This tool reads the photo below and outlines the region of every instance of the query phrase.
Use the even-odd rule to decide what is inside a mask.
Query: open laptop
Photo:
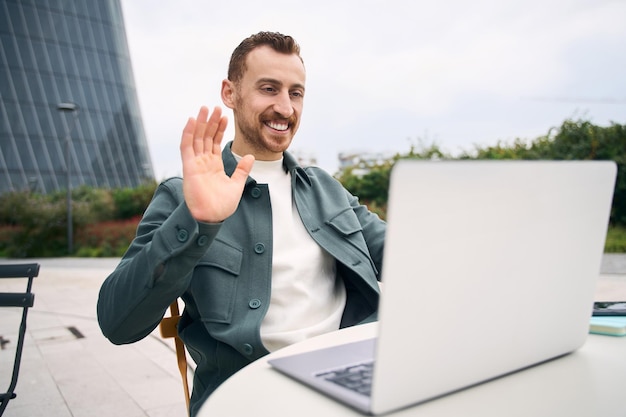
[[[600,269],[616,174],[616,164],[606,161],[442,161],[433,162],[402,160],[394,167],[391,178],[378,333],[378,338],[271,360],[270,364],[278,370],[367,414],[381,414],[448,394],[569,353],[582,346],[588,333],[596,282]],[[372,388],[344,387],[339,384],[369,373]],[[339,369],[348,364],[350,376]],[[373,369],[366,364],[373,361]]]

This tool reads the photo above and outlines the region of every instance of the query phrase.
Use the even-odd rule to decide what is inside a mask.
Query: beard
[[[293,115],[287,119],[272,111],[266,112],[257,117],[245,117],[253,113],[246,110],[245,105],[238,103],[237,110],[233,110],[236,126],[242,136],[241,138],[245,144],[257,154],[261,155],[269,152],[274,153],[283,153],[290,145],[298,127],[298,121],[297,116]],[[265,123],[272,120],[279,120],[288,122],[290,135],[281,134],[274,135],[269,132]]]

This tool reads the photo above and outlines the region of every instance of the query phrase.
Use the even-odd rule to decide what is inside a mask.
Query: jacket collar
[[[299,165],[297,161],[289,152],[285,151],[283,154],[283,167],[285,171],[291,173],[293,178],[298,177],[302,179],[310,185],[311,181],[306,171]],[[225,173],[229,176],[231,176],[237,165],[237,161],[234,156],[231,149],[232,145],[232,141],[229,141],[222,151],[222,155]],[[255,181],[250,177],[248,177],[246,184]]]

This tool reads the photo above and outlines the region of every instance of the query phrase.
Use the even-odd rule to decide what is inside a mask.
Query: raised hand
[[[240,201],[245,183],[254,162],[254,156],[248,155],[243,157],[231,177],[225,174],[221,153],[221,143],[227,124],[227,118],[221,115],[221,108],[216,106],[210,116],[208,107],[201,107],[196,119],[190,117],[182,133],[180,148],[183,168],[183,192],[186,203],[193,217],[200,222],[214,223],[221,222],[234,213]]]

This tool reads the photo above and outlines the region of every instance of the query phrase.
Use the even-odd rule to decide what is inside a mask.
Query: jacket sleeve
[[[165,181],[160,184],[137,229],[136,236],[118,265],[101,286],[97,306],[98,322],[103,333],[112,343],[119,344],[132,343],[145,337],[155,329],[170,304],[185,292],[190,282],[193,270],[198,261],[207,250],[222,224],[206,224],[197,222],[191,215],[182,196],[182,180],[178,178]]]

